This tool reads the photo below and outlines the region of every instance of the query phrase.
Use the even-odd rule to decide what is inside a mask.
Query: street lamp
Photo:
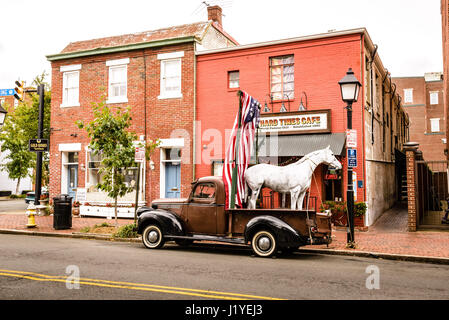
[[[0,104],[0,127],[3,126],[7,112]]]
[[[352,104],[357,101],[360,88],[361,84],[354,75],[354,73],[350,67],[345,76],[338,82],[340,86],[342,100],[347,103],[347,128],[352,130]],[[355,248],[354,235],[354,196],[352,172],[353,171],[349,164],[348,160],[348,167],[347,171],[348,175],[347,192],[347,207],[348,217],[349,231],[347,234],[347,247]]]

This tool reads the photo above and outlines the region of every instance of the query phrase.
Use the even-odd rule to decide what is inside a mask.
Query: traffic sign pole
[[[38,151],[37,154],[36,169],[35,192],[35,197],[34,204],[39,206],[40,195],[41,197],[42,175],[42,159],[43,155],[42,151]],[[44,97],[45,89],[43,84],[38,86],[39,102],[38,135],[38,139],[43,139],[43,129],[44,107]]]

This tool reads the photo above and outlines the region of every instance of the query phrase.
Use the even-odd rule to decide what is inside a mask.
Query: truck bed
[[[275,217],[287,223],[292,227],[304,235],[308,235],[309,233],[308,227],[314,226],[318,227],[318,230],[323,234],[331,231],[330,228],[329,218],[325,214],[317,213],[313,210],[302,210],[280,209],[230,209],[225,211],[228,215],[228,220],[231,225],[231,230],[232,234],[243,234],[245,227],[249,220],[257,216],[266,215]],[[319,237],[319,234],[315,235]]]

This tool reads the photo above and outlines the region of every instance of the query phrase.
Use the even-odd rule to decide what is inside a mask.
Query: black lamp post
[[[4,123],[7,112],[0,104],[0,127],[2,127]]]
[[[341,96],[343,101],[347,103],[347,128],[352,130],[352,104],[357,101],[360,88],[361,84],[354,75],[354,73],[350,67],[345,76],[338,82],[340,86],[341,90]],[[348,221],[349,227],[349,231],[347,235],[347,247],[355,248],[354,235],[354,202],[353,179],[352,177],[353,173],[352,167],[350,167],[348,162],[348,165],[347,202]]]

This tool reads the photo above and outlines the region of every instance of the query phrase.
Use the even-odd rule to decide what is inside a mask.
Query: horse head
[[[335,167],[337,169],[342,169],[342,165],[341,164],[335,157],[331,149],[330,150],[330,146],[326,147],[328,148],[323,149],[324,151],[324,158],[323,162],[328,165]]]

